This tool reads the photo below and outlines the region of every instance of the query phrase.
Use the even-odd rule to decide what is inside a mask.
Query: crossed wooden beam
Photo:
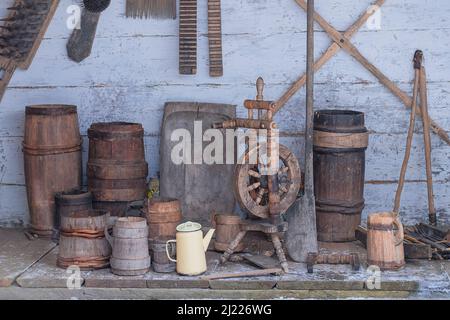
[[[407,93],[403,91],[393,82],[363,56],[360,52],[349,40],[368,20],[385,2],[385,0],[377,0],[373,5],[374,10],[368,10],[343,34],[338,31],[316,12],[314,14],[314,19],[325,31],[334,42],[314,64],[314,71],[316,72],[324,65],[335,55],[342,49],[348,53],[364,66],[370,72],[385,86],[404,103],[406,107],[411,108],[413,99]],[[278,112],[286,103],[299,89],[305,85],[306,81],[306,74],[304,74],[293,84],[279,100],[275,102],[276,107],[274,113]],[[450,146],[450,138],[444,129],[439,126],[435,121],[430,118],[430,124],[433,131]],[[305,0],[295,0],[298,5],[306,11],[308,6]],[[421,116],[421,108],[417,108],[417,114]]]

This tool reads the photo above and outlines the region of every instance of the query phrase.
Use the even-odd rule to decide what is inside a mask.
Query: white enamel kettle
[[[205,253],[207,250],[215,229],[210,229],[207,233],[205,237],[203,237],[202,227],[199,223],[191,222],[187,222],[177,226],[176,240],[169,240],[166,244],[166,254],[171,261],[176,262],[176,270],[179,274],[192,276],[202,274],[207,270],[206,257]],[[176,242],[176,260],[171,257],[169,253],[169,244],[175,242]]]

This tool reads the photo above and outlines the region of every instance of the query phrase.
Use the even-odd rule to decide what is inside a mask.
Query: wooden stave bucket
[[[80,188],[82,181],[82,165],[81,146],[82,142],[79,130],[77,107],[72,105],[32,105],[26,107],[25,131],[23,144],[24,162],[28,204],[30,212],[31,224],[31,232],[44,237],[51,237],[55,225],[55,193],[73,189]],[[52,174],[44,174],[48,171]]]
[[[154,197],[147,202],[146,215],[149,227],[149,240],[161,237],[169,237],[174,238],[176,234],[176,227],[180,224],[182,220],[181,205],[179,200],[170,198],[158,197]]]
[[[152,261],[152,266],[154,271],[160,273],[170,273],[176,271],[176,263],[169,260],[167,256],[166,247],[168,240],[173,240],[173,237],[160,237],[153,239],[150,243],[150,249]],[[171,243],[171,256],[174,256],[176,253],[176,245],[173,243]]]
[[[92,208],[92,194],[87,191],[83,191],[79,189],[69,190],[71,191],[60,192],[55,195],[56,214],[55,219],[55,228],[59,234],[60,221],[60,217],[65,214],[69,214],[71,212],[75,212],[87,210]]]
[[[215,234],[214,247],[216,251],[222,252],[226,251],[232,241],[236,238],[237,234],[241,231],[240,228],[241,219],[239,216],[230,214],[213,214],[213,227],[216,229]],[[241,252],[245,249],[245,244],[241,241],[234,252]]]
[[[355,240],[355,231],[361,222],[361,214],[364,207],[365,157],[365,151],[368,146],[368,132],[364,122],[364,113],[354,111],[338,110],[323,110],[315,112],[314,119],[314,187],[316,203],[316,212],[318,240],[326,242],[347,242]],[[347,174],[350,167],[353,174]]]
[[[141,275],[148,272],[151,264],[151,259],[149,254],[148,237],[148,228],[146,220],[144,218],[136,217],[123,217],[118,219],[117,219],[113,229],[113,234],[112,238],[108,233],[106,236],[112,247],[112,253],[110,261],[111,272],[117,275],[128,276]]]
[[[105,237],[104,231],[108,225],[109,213],[105,211],[89,209],[88,210],[76,211],[65,213],[61,216],[61,223],[58,255],[57,260],[57,266],[63,268],[67,268],[73,265],[79,266],[81,270],[92,270],[105,268],[109,266],[109,261],[111,254],[111,247]]]
[[[113,216],[124,216],[129,203],[145,199],[146,195],[146,180],[148,173],[148,165],[145,160],[144,135],[144,131],[142,125],[137,123],[119,122],[111,122],[107,123],[95,123],[88,129],[89,145],[89,158],[87,167],[88,185],[89,190],[93,193],[94,199],[94,208],[109,210]]]
[[[403,226],[394,213],[390,212],[383,212],[381,213],[374,213],[369,215],[367,221],[367,263],[370,265],[376,265],[382,270],[397,270],[402,268],[405,264],[403,241],[404,237],[403,230]]]

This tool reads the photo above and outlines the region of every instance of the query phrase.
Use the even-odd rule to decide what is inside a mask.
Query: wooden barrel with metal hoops
[[[85,210],[92,209],[92,194],[87,191],[83,191],[79,189],[75,189],[70,191],[57,193],[55,196],[56,209],[55,222],[55,232],[57,236],[59,234],[60,222],[62,215]]]
[[[383,213],[376,213],[368,215],[367,228],[367,261],[369,265],[376,265],[382,270],[397,270],[405,265],[403,241],[404,237],[403,227],[397,216],[394,213],[388,212]]]
[[[230,214],[214,214],[213,219],[213,225],[216,230],[215,235],[214,247],[216,251],[222,252],[226,251],[230,244],[236,237],[241,230],[240,229],[241,218],[239,216]],[[244,250],[244,244],[242,241],[234,251],[235,252],[240,252]]]
[[[66,105],[36,105],[26,107],[25,130],[23,145],[25,178],[26,182],[28,203],[31,221],[31,232],[49,238],[52,234],[55,222],[55,193],[69,190],[81,187],[82,178],[81,151],[81,139],[76,106]]]
[[[159,237],[170,237],[174,238],[176,234],[176,226],[179,225],[182,219],[181,205],[179,200],[169,198],[155,197],[148,201],[148,206],[146,212],[146,216],[149,227],[149,237],[150,241]]]
[[[314,119],[314,187],[316,203],[316,210],[318,241],[337,242],[353,241],[355,237],[355,231],[361,220],[361,213],[364,207],[365,154],[368,144],[369,135],[364,123],[364,114],[360,112],[340,110],[324,110],[315,112]]]
[[[129,203],[134,201],[143,200],[146,195],[146,180],[148,173],[148,165],[145,159],[144,141],[143,140],[144,131],[141,124],[121,122],[114,122],[110,123],[98,123],[92,124],[88,131],[89,141],[89,158],[87,167],[88,187],[92,193],[94,198],[94,208],[108,210],[114,216],[124,216]]]
[[[57,265],[62,268],[66,268],[70,266],[75,265],[84,270],[97,269],[108,267],[111,253],[111,248],[105,237],[104,231],[107,226],[109,214],[107,211],[92,210],[76,211],[68,213],[64,213],[61,217],[59,249],[57,260]]]
[[[113,274],[128,276],[145,274],[149,269],[151,262],[149,254],[148,237],[148,229],[146,220],[144,218],[136,217],[122,217],[117,219],[113,228],[113,234],[112,238],[107,232],[106,237],[112,247],[112,255],[110,260],[111,270]]]

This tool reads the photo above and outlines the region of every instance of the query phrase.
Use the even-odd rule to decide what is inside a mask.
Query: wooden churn
[[[355,230],[360,224],[362,211],[364,207],[365,157],[365,151],[368,146],[369,135],[364,123],[364,114],[360,112],[339,110],[322,110],[316,112],[314,116],[314,189],[316,204],[316,209],[318,240],[328,242],[342,242],[355,240]]]

